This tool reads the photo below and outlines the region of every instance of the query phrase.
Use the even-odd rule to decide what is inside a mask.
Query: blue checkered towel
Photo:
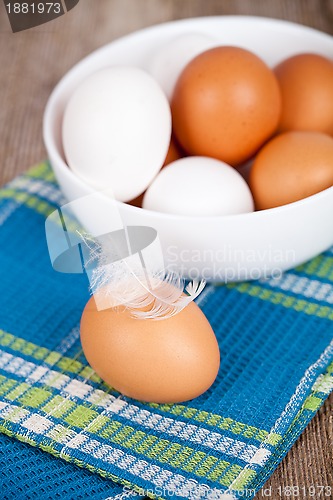
[[[31,475],[21,473],[21,483],[13,465],[0,474],[2,498],[76,499],[81,498],[101,499],[144,496],[170,498],[250,499],[265,482],[333,388],[333,254],[330,250],[276,280],[249,282],[216,287],[208,286],[198,301],[217,335],[221,352],[221,367],[216,382],[204,395],[184,404],[145,404],[120,395],[105,385],[87,364],[81,349],[79,337],[79,321],[84,306],[89,297],[87,278],[82,275],[67,275],[54,272],[49,261],[44,231],[45,217],[64,201],[47,163],[43,163],[6,186],[0,193],[1,282],[0,333],[0,431],[39,448],[28,453],[27,445],[3,438],[1,449],[7,453],[9,463],[21,461],[20,471],[31,470]],[[43,484],[39,483],[33,469],[38,461]],[[44,453],[40,449],[64,460],[59,460]]]

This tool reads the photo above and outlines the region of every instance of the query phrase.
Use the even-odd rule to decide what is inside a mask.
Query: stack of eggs
[[[333,183],[333,62],[318,54],[296,54],[271,69],[256,55],[241,47],[221,46],[207,36],[193,33],[178,37],[157,51],[144,69],[121,66],[105,68],[87,78],[76,88],[66,107],[63,124],[63,143],[68,166],[80,177],[96,189],[105,191],[118,200],[160,212],[193,216],[214,216],[243,213],[275,207],[296,201],[330,187]]]
[[[219,46],[209,37],[198,34],[188,34],[177,38],[158,50],[144,70],[136,67],[121,66],[105,68],[87,78],[75,89],[65,109],[63,125],[63,146],[69,167],[91,187],[115,198],[154,211],[186,216],[216,216],[245,213],[274,207],[296,201],[333,185],[333,62],[318,54],[298,54],[282,62],[274,69],[269,68],[258,56],[241,47]],[[219,348],[212,329],[197,305],[192,303],[175,316],[156,323],[150,320],[143,323],[137,322],[126,308],[98,310],[95,301],[91,298],[84,311],[81,322],[82,347],[89,362],[103,380],[127,396],[147,401],[170,403],[185,401],[198,396],[210,387],[218,372],[220,360]]]

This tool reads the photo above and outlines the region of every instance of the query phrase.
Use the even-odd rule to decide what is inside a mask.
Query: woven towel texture
[[[1,433],[0,438],[0,468],[1,500],[65,500],[69,499],[82,500],[102,500],[118,498],[123,494],[123,488],[112,481],[90,472],[85,469],[58,459],[52,455],[26,443],[21,442]],[[132,495],[131,500],[143,498],[137,495]]]
[[[197,301],[210,321],[219,341],[222,363],[216,382],[204,395],[187,403],[171,405],[146,404],[121,396],[103,383],[87,364],[81,349],[79,338],[79,321],[84,306],[89,297],[87,278],[82,275],[65,275],[54,272],[49,261],[44,232],[45,217],[64,201],[46,162],[6,186],[0,193],[0,266],[1,270],[0,347],[0,428],[2,432],[107,478],[95,483],[96,495],[109,491],[104,497],[116,495],[122,490],[115,483],[133,489],[139,494],[165,498],[253,498],[333,388],[333,254],[331,250],[286,274],[280,279],[207,288]],[[87,483],[87,474],[52,458],[55,469],[74,485]],[[64,489],[62,495],[63,499],[78,498]],[[42,455],[26,458],[31,463]]]

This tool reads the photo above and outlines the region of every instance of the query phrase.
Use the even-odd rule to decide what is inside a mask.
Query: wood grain
[[[98,47],[122,35],[152,24],[188,17],[229,14],[246,14],[286,19],[310,26],[333,34],[333,0],[159,0],[81,0],[77,7],[63,17],[40,27],[12,35],[2,1],[0,8],[0,186],[30,166],[46,157],[42,139],[42,116],[47,99],[53,87],[61,77],[73,64]],[[279,495],[279,487],[294,486],[304,487],[333,485],[333,398],[331,396],[264,487],[271,488],[271,494],[265,498],[292,498],[286,494]],[[297,498],[309,498],[301,491]],[[264,498],[263,491],[257,495],[257,499]],[[317,494],[314,498],[326,498]]]

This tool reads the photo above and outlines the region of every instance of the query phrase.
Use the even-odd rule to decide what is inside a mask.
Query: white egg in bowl
[[[117,207],[125,226],[148,226],[156,229],[163,251],[166,267],[188,277],[198,277],[217,282],[225,282],[256,279],[276,275],[306,261],[333,245],[333,186],[319,193],[289,204],[275,208],[254,212],[229,215],[177,215],[140,208],[118,201]],[[255,17],[233,16],[222,16],[182,20],[151,27],[124,37],[101,48],[82,60],[65,75],[52,92],[45,111],[43,133],[49,159],[61,189],[68,200],[72,201],[94,192],[93,188],[67,165],[62,142],[62,127],[64,111],[74,91],[84,80],[98,71],[114,66],[134,66],[147,70],[150,61],[157,49],[181,36],[194,33],[214,39],[217,45],[231,45],[246,48],[260,57],[271,67],[293,54],[305,52],[315,52],[327,57],[333,57],[333,38],[327,34],[302,26],[283,21]],[[84,226],[91,229],[96,223],[96,214],[92,211],[77,214]]]

